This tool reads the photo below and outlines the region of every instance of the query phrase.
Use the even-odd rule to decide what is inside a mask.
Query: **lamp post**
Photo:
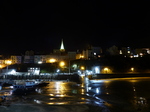
[[[85,71],[85,67],[84,66],[80,66],[82,67],[80,68],[82,72],[80,73],[83,75]]]
[[[62,69],[64,69],[65,68],[65,64],[67,64],[63,61],[61,61],[60,60],[59,65],[61,68]],[[65,71],[63,70],[62,70],[63,72]]]

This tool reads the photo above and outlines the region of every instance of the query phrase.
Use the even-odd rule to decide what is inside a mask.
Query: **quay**
[[[34,79],[47,81],[53,81],[57,80],[56,81],[60,80],[60,81],[62,80],[71,81],[79,83],[81,83],[81,76],[77,74],[68,74],[62,75],[62,74],[60,75],[9,75],[5,76],[5,79],[1,74],[0,76],[0,80],[1,84],[5,82],[7,82],[11,83],[11,81],[16,80],[30,80]],[[86,78],[87,76],[89,80],[100,79],[118,78],[122,78],[135,77],[150,77],[150,73],[117,73],[113,74],[99,74],[87,75]]]
[[[63,75],[54,75],[56,76],[48,75],[9,75],[5,76],[5,78],[2,76],[0,76],[0,82],[7,82],[13,80],[25,80],[30,79],[28,80],[35,79],[48,81],[47,80],[49,81],[60,80],[65,80],[77,82],[79,83],[81,80],[80,81],[80,76],[77,74],[67,74]]]

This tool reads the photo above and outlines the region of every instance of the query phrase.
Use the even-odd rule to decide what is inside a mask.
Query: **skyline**
[[[86,44],[90,44],[94,46],[98,46],[103,48],[107,48],[115,45],[119,47],[128,46],[137,48],[138,47],[150,47],[149,40],[150,42],[150,18],[149,14],[150,12],[150,8],[147,1],[145,0],[141,2],[136,1],[135,3],[119,1],[121,2],[103,1],[69,1],[43,1],[37,0],[36,2],[30,1],[1,1],[0,5],[2,10],[0,16],[0,37],[1,41],[0,46],[0,54],[9,52],[12,53],[23,53],[27,50],[51,52],[53,48],[54,49],[59,49],[62,38],[64,41],[64,45],[65,49],[70,50],[75,50],[83,48]]]

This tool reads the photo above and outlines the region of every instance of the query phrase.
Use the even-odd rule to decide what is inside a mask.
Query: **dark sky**
[[[62,38],[64,40],[65,48],[68,50],[75,50],[79,49],[83,47],[87,44],[91,44],[94,46],[106,47],[110,47],[113,45],[120,46],[143,47],[150,47],[150,9],[149,5],[148,0],[136,1],[121,1],[117,2],[110,0],[58,0],[34,0],[36,1],[28,0],[15,0],[9,1],[5,0],[1,0],[0,3],[0,54],[7,53],[23,53],[27,50],[33,50],[37,52],[45,52],[50,53],[54,49],[58,49],[60,46],[60,42]]]

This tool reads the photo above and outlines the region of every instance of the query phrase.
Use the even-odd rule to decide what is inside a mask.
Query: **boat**
[[[18,82],[14,84],[13,85],[13,94],[25,94],[30,92],[34,92],[36,88],[36,86],[40,83],[34,80],[27,80],[25,81]]]
[[[20,88],[31,88],[36,86],[40,83],[34,80],[27,80],[25,81],[18,82],[14,84],[13,83],[13,88],[17,88],[15,89]]]

